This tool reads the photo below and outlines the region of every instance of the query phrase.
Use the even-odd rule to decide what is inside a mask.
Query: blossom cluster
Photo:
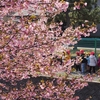
[[[63,32],[61,28],[62,22],[58,23],[55,23],[54,19],[56,15],[61,13],[63,11],[67,11],[69,4],[69,3],[64,1],[58,0],[4,0],[6,1],[2,0],[0,2],[0,74],[0,80],[2,80],[6,82],[10,82],[11,84],[15,86],[17,84],[16,81],[20,81],[24,79],[29,79],[32,77],[36,77],[40,75],[54,76],[56,72],[62,71],[66,71],[66,74],[69,74],[71,70],[71,67],[73,64],[72,60],[70,59],[64,64],[61,65],[58,61],[51,65],[50,64],[52,57],[55,50],[61,46],[68,45],[66,46],[73,45],[78,42],[75,40],[79,40],[81,39],[81,35],[87,36],[91,32],[96,30],[95,27],[88,27],[88,29],[83,30],[82,31],[80,27],[75,28],[69,27],[64,31]],[[11,90],[8,94],[2,94],[5,96],[1,96],[3,100],[11,100],[19,98],[22,98],[19,100],[23,100],[23,98],[27,98],[24,100],[31,100],[33,96],[37,96],[41,98],[48,98],[53,100],[53,97],[57,99],[62,98],[60,99],[63,100],[66,98],[70,99],[68,98],[73,98],[72,96],[77,88],[78,89],[84,86],[84,85],[76,87],[75,88],[73,84],[73,88],[71,89],[67,86],[65,86],[65,81],[63,84],[61,80],[61,84],[60,82],[58,86],[53,86],[52,80],[51,82],[41,83],[39,84],[38,89],[34,90],[35,85],[28,85],[23,89],[15,89]],[[22,13],[24,11],[28,11],[28,14]],[[39,91],[41,91],[41,96],[38,95]],[[45,86],[50,85],[49,88]],[[9,97],[11,99],[6,99]],[[45,88],[45,91],[42,90]],[[54,96],[55,91],[56,95]],[[18,18],[17,20],[16,22],[16,18]],[[28,83],[31,84],[31,82]],[[3,85],[0,86],[3,87]],[[62,99],[63,96],[64,99]]]
[[[82,81],[73,79],[69,81],[67,80],[62,79],[50,78],[38,77],[37,79],[33,78],[29,80],[24,81],[23,85],[21,82],[17,82],[17,85],[6,86],[9,88],[2,87],[6,90],[6,92],[5,94],[3,89],[3,91],[1,91],[2,96],[1,99],[4,100],[14,100],[12,99],[18,100],[16,99],[23,100],[34,100],[38,99],[39,100],[43,99],[54,100],[58,99],[61,100],[77,100],[78,98],[79,97],[75,96],[74,95],[75,90],[80,89],[81,89],[85,86],[87,86],[87,83],[83,82]]]

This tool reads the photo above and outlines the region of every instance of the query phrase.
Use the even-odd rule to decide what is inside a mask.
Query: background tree
[[[74,27],[81,26],[82,30],[83,29],[94,26],[100,23],[100,17],[99,19],[100,15],[100,8],[97,4],[97,1],[99,0],[87,0],[89,1],[85,0],[67,0],[69,3],[69,7],[67,11],[68,12],[62,12],[60,15],[56,16],[56,21],[62,21],[64,22],[63,27],[63,29],[65,29],[64,27],[69,27],[67,26],[72,25]]]

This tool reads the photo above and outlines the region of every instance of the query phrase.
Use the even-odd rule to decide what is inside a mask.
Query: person
[[[100,53],[98,56],[97,63],[97,67],[98,69],[96,73],[97,73],[98,77],[100,77]]]
[[[81,56],[82,55],[84,54],[84,50],[82,49],[79,51]]]
[[[100,70],[100,53],[98,56],[97,65]]]
[[[90,63],[89,59],[90,53],[89,52],[85,52],[86,57],[87,61],[87,65],[86,70],[88,73],[90,68],[89,65],[89,61]]]
[[[86,70],[87,60],[85,57],[85,56],[84,52],[81,56],[82,60],[81,63],[81,73],[84,74],[85,74]]]
[[[79,71],[80,72],[81,71],[80,64],[81,59],[80,58],[80,52],[78,50],[76,53],[76,61],[75,62],[76,72]]]
[[[93,69],[93,73],[95,73],[95,68],[97,64],[97,60],[95,56],[95,53],[92,51],[90,54],[89,59],[90,62],[89,63],[90,68],[89,71],[90,75]]]

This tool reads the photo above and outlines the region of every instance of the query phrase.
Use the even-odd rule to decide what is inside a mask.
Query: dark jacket
[[[87,60],[83,55],[82,58],[82,62],[80,63],[86,63],[87,65]]]

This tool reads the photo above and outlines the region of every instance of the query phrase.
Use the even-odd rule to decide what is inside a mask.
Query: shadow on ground
[[[79,96],[79,100],[100,100],[100,83],[88,83],[89,85],[80,90],[77,90],[75,95],[78,96]]]

